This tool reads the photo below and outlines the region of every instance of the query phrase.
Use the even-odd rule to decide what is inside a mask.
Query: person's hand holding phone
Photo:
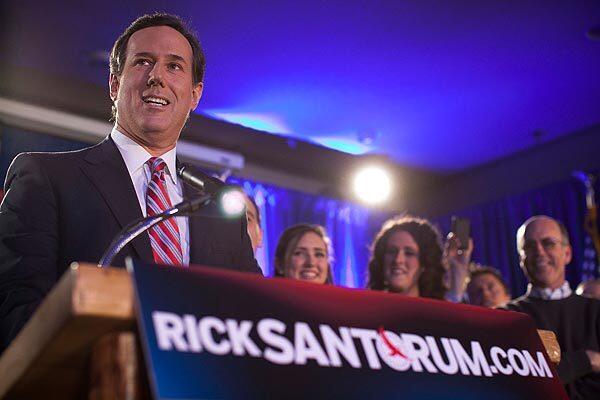
[[[466,287],[466,281],[469,271],[469,266],[473,249],[473,240],[469,237],[470,233],[470,224],[468,219],[452,217],[452,231],[448,234],[444,249],[445,264],[447,269],[446,280],[449,289],[446,298],[451,301],[458,302],[462,300]]]

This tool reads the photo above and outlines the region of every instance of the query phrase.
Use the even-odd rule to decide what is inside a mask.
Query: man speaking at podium
[[[5,185],[6,195],[0,209],[0,353],[8,346],[73,260],[97,263],[113,238],[128,224],[144,216],[157,214],[195,193],[193,189],[186,187],[176,173],[176,144],[187,119],[201,98],[205,63],[203,52],[197,39],[178,17],[164,14],[142,16],[134,21],[116,41],[111,52],[109,86],[115,124],[109,136],[99,144],[80,151],[61,153],[28,153],[17,155],[8,172]],[[252,252],[244,218],[177,217],[160,223],[131,242],[114,261],[113,265],[122,266],[126,255],[152,262],[178,265],[201,264],[251,272],[260,272]]]

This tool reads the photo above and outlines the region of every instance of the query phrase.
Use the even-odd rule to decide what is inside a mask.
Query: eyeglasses
[[[544,238],[539,241],[533,240],[526,240],[523,247],[523,252],[530,253],[537,249],[537,243],[539,242],[545,251],[551,251],[555,249],[560,245],[564,245],[562,240],[554,238]]]

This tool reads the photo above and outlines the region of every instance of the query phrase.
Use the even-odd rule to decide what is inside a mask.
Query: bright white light
[[[221,206],[225,214],[232,217],[241,215],[245,209],[245,201],[244,196],[240,191],[236,189],[231,189],[233,190],[228,190],[223,193],[220,200]]]
[[[354,190],[357,196],[362,200],[370,204],[376,204],[381,203],[388,199],[391,192],[391,181],[387,172],[383,169],[379,167],[367,167],[357,173],[354,180]]]

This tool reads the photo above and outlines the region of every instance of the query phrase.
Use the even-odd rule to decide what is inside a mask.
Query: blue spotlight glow
[[[243,112],[236,112],[221,110],[205,110],[204,112],[212,117],[253,129],[276,134],[281,134],[286,135],[291,133],[289,127],[277,116],[270,114]]]
[[[357,141],[349,139],[337,137],[315,137],[311,139],[311,140],[323,146],[346,153],[354,155],[361,155],[366,153],[372,150],[371,147]]]

